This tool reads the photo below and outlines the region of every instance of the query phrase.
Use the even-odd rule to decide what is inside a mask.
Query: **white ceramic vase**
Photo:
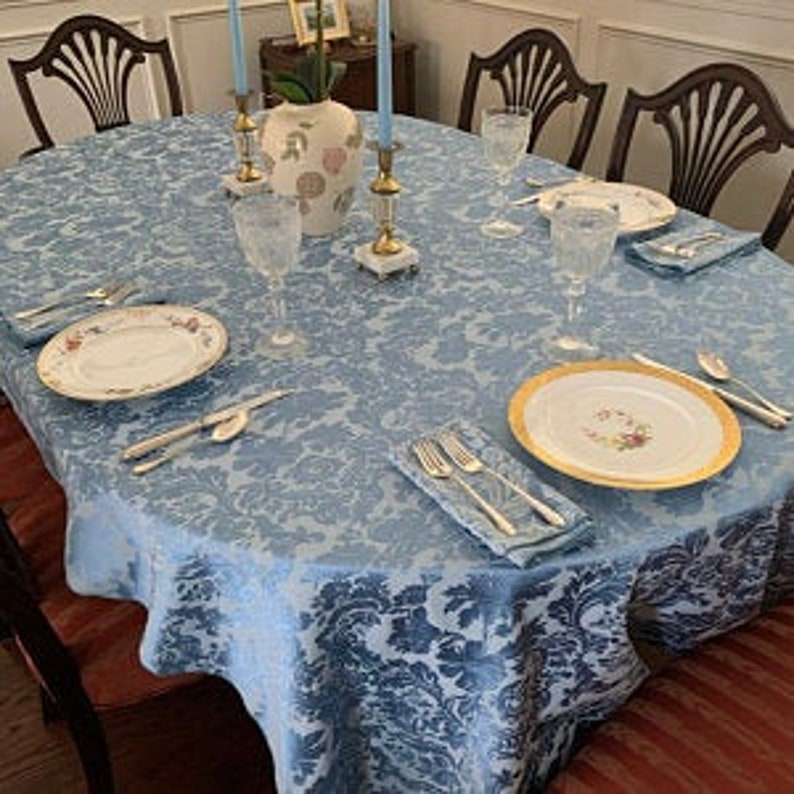
[[[352,204],[362,169],[364,139],[359,119],[351,108],[329,99],[318,103],[301,105],[285,102],[267,112],[262,133],[262,166],[275,193],[299,197],[305,234],[317,236],[332,234],[341,227]]]

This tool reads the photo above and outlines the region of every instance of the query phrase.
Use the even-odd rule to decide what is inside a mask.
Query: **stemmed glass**
[[[292,358],[304,352],[307,346],[307,339],[287,324],[284,294],[284,278],[294,267],[299,259],[301,239],[301,218],[297,199],[264,193],[257,194],[237,199],[232,206],[232,212],[239,241],[249,264],[267,278],[276,326],[257,344],[257,350],[267,357],[274,359]]]
[[[557,268],[567,279],[566,295],[567,299],[566,323],[562,334],[546,345],[547,353],[557,360],[566,361],[584,360],[597,357],[599,351],[597,346],[580,334],[577,327],[581,312],[581,303],[586,293],[588,279],[603,269],[611,257],[618,231],[619,209],[616,205],[595,201],[590,198],[562,195],[556,201],[550,214],[550,232],[555,264]]]
[[[483,139],[485,156],[489,164],[496,172],[498,189],[496,196],[496,209],[494,215],[480,227],[482,232],[492,237],[507,238],[516,236],[523,231],[523,227],[507,219],[505,215],[507,200],[506,189],[512,174],[526,150],[528,144],[532,117],[529,109],[525,107],[510,106],[504,107],[482,109],[480,134]]]

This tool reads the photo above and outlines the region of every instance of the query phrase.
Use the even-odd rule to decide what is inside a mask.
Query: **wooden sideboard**
[[[335,100],[355,109],[373,110],[377,109],[376,49],[374,45],[354,44],[346,40],[330,43],[329,59],[347,63],[347,72],[331,94]],[[393,45],[393,108],[396,113],[415,115],[416,92],[415,81],[415,43],[395,41]],[[271,93],[266,71],[293,71],[297,62],[305,53],[305,49],[292,42],[286,42],[265,38],[260,41],[259,53],[263,93],[268,106],[278,101]]]

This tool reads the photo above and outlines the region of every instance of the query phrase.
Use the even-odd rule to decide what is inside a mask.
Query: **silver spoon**
[[[727,362],[716,353],[709,351],[699,351],[696,355],[698,363],[702,370],[715,380],[725,382],[731,380],[743,388],[769,410],[787,420],[793,417],[791,412],[775,404],[747,383],[733,376]]]
[[[248,425],[251,416],[250,411],[242,410],[234,414],[229,418],[215,425],[209,437],[211,443],[225,443],[231,441],[242,433]],[[137,475],[143,475],[172,460],[192,448],[196,443],[200,443],[200,439],[193,439],[191,443],[173,447],[172,449],[150,460],[137,464],[132,468],[132,472]]]

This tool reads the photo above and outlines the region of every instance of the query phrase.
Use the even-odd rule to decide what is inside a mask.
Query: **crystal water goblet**
[[[523,231],[523,227],[506,218],[507,196],[506,191],[512,174],[525,152],[528,144],[532,118],[531,112],[527,107],[508,106],[495,108],[486,108],[482,110],[480,131],[483,141],[486,160],[496,173],[497,189],[495,200],[496,207],[493,216],[480,227],[482,232],[489,236],[500,238],[515,237]]]
[[[275,323],[275,327],[258,343],[257,350],[267,357],[277,360],[291,358],[302,354],[307,348],[307,339],[288,324],[284,291],[285,276],[293,269],[299,260],[301,240],[301,216],[297,199],[266,193],[259,193],[235,200],[232,210],[237,235],[246,259],[252,268],[264,275],[267,281]]]
[[[546,353],[559,362],[593,359],[600,354],[596,344],[585,337],[579,327],[583,300],[586,294],[588,281],[605,267],[611,257],[617,236],[619,220],[619,208],[615,204],[596,201],[586,197],[567,196],[563,194],[555,202],[550,215],[550,233],[555,267],[567,280],[566,292],[567,304],[564,327],[561,334],[546,344]]]

